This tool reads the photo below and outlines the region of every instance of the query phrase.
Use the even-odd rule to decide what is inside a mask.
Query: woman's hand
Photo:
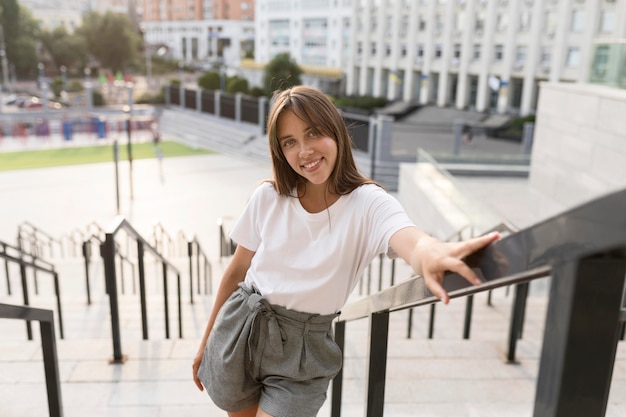
[[[203,358],[203,355],[204,349],[200,349],[198,353],[196,355],[193,360],[192,368],[193,378],[194,382],[200,391],[201,391],[205,390],[198,376],[198,372]]]
[[[449,297],[442,285],[445,271],[455,272],[462,276],[472,284],[477,285],[481,283],[481,281],[474,271],[465,263],[463,259],[500,238],[499,233],[490,233],[490,234],[458,242],[442,242],[429,236],[425,236],[420,238],[413,252],[411,263],[412,267],[415,263],[421,270],[421,274],[424,278],[426,285],[431,292],[445,304],[449,303]]]
[[[458,242],[442,242],[413,227],[409,227],[400,230],[393,235],[390,241],[390,245],[397,254],[410,264],[415,273],[422,276],[428,289],[446,305],[449,301],[449,297],[442,285],[445,271],[456,272],[474,285],[481,284],[480,280],[473,270],[463,261],[469,255],[481,249],[500,238],[499,233],[495,232],[479,237]]]

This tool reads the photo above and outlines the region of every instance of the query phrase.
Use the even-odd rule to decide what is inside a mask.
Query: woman
[[[342,117],[329,99],[317,89],[298,86],[279,93],[275,98],[267,123],[274,179],[262,183],[255,191],[231,233],[231,237],[238,245],[221,281],[202,341],[193,363],[193,378],[199,390],[206,388],[213,401],[231,417],[314,417],[325,400],[329,382],[341,368],[341,352],[333,340],[332,323],[370,262],[381,253],[400,257],[410,264],[415,273],[423,276],[429,289],[446,304],[450,299],[441,284],[445,270],[457,272],[476,285],[480,282],[477,276],[461,259],[499,238],[495,234],[457,243],[443,243],[425,234],[414,225],[398,202],[373,181],[359,173],[353,158],[350,138]]]

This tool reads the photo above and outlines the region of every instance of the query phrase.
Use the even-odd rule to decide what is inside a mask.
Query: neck
[[[310,182],[306,182],[298,187],[299,193],[299,198],[302,205],[306,210],[313,213],[322,211],[326,209],[336,202],[339,197],[337,194],[331,191],[329,186],[327,183],[318,185],[311,184]]]

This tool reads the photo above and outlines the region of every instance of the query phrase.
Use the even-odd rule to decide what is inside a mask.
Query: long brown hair
[[[306,180],[294,171],[287,161],[283,153],[277,137],[277,125],[279,117],[284,110],[290,110],[298,117],[322,134],[326,135],[336,141],[338,151],[336,164],[329,179],[331,190],[340,195],[347,194],[359,186],[368,183],[376,183],[361,173],[356,166],[352,152],[352,142],[345,123],[340,113],[328,97],[323,93],[315,88],[304,86],[295,86],[275,94],[267,122],[267,130],[274,177],[272,181],[279,194],[284,195],[291,195],[296,185]]]

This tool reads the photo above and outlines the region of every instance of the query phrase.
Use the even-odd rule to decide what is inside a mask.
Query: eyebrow
[[[293,136],[292,134],[286,134],[286,135],[278,137],[278,141],[280,142]],[[303,133],[307,133],[315,129],[311,126],[306,126],[308,127],[304,129]]]

